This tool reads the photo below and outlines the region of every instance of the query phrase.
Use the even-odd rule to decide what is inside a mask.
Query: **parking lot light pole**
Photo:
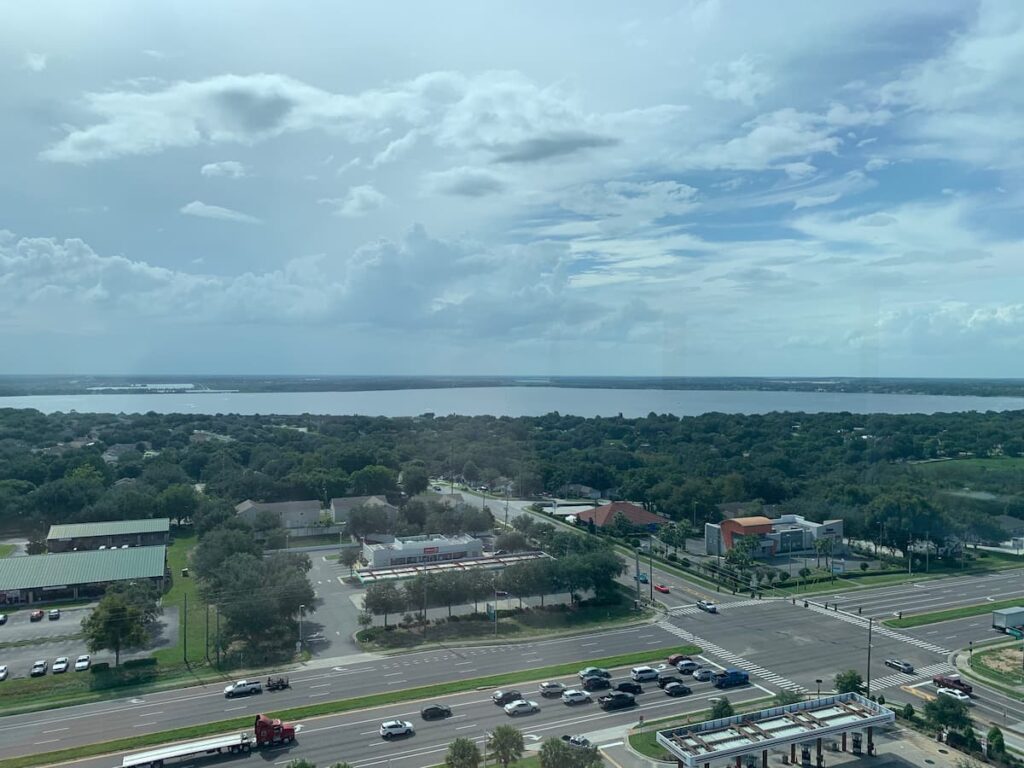
[[[300,652],[301,652],[303,640],[302,626],[302,622],[305,606],[304,604],[299,606],[299,621],[298,625],[299,633],[299,642]]]

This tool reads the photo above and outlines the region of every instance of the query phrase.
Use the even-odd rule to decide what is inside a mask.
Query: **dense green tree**
[[[487,741],[487,750],[504,768],[508,768],[509,764],[520,759],[525,750],[523,735],[519,730],[509,725],[499,725],[492,731]]]
[[[525,536],[521,533],[517,531],[511,531],[503,533],[496,537],[494,546],[496,550],[502,550],[508,552],[520,552],[531,548]]]
[[[408,608],[407,596],[392,582],[377,582],[369,585],[364,593],[364,609],[371,614],[383,616],[384,626],[388,626],[388,615],[404,612]]]
[[[349,567],[351,577],[354,573],[354,566],[359,562],[362,555],[361,549],[357,547],[343,547],[340,552],[339,557],[339,562],[343,565]]]
[[[932,723],[937,726],[950,728],[956,730],[965,730],[971,726],[970,714],[965,704],[961,702],[946,696],[940,696],[925,703],[924,708],[924,715]]]
[[[87,618],[82,621],[82,629],[89,651],[109,650],[115,653],[115,666],[119,665],[120,654],[123,649],[142,646],[149,638],[146,626],[146,617],[132,599],[122,593],[112,592],[102,598]]]
[[[358,470],[352,473],[349,479],[352,493],[357,496],[384,494],[396,490],[396,473],[387,467],[378,465],[371,465]]]
[[[727,697],[721,697],[712,706],[710,714],[711,719],[720,719],[729,717],[734,714],[734,709],[731,703]]]
[[[837,673],[834,678],[834,684],[835,690],[839,693],[861,693],[864,689],[864,682],[862,677],[858,671],[852,669]]]
[[[453,740],[449,745],[445,758],[445,768],[476,768],[480,765],[481,755],[480,750],[474,742],[464,737],[460,737]]]
[[[412,464],[403,468],[401,475],[402,490],[410,497],[426,491],[429,485],[429,473],[423,465]]]
[[[167,486],[158,496],[156,500],[158,513],[162,516],[169,518],[177,524],[181,524],[184,521],[191,519],[198,509],[198,498],[191,485],[175,484]]]

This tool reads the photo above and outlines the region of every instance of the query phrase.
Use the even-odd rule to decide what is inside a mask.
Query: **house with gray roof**
[[[332,498],[330,504],[331,513],[336,524],[347,523],[351,510],[361,507],[376,507],[384,509],[392,522],[396,520],[399,512],[398,508],[388,502],[384,495],[370,495],[368,496],[353,496]]]
[[[237,515],[250,524],[254,523],[262,512],[269,512],[278,518],[282,527],[286,529],[309,528],[319,524],[322,510],[320,500],[309,500],[278,502],[257,502],[250,500],[246,500],[235,506]]]

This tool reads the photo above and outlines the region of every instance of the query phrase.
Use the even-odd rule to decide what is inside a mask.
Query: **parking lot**
[[[46,659],[51,667],[56,657],[67,656],[73,661],[79,655],[89,653],[84,640],[81,636],[81,623],[92,611],[92,606],[62,608],[60,619],[50,621],[45,615],[41,621],[30,622],[31,610],[23,608],[8,614],[8,622],[0,627],[0,665],[8,666],[9,678],[28,677],[33,663],[38,660]],[[178,632],[177,608],[165,609],[152,643],[146,648],[122,652],[120,660],[147,656],[154,650],[177,642]],[[114,654],[102,651],[91,655],[94,663],[104,661],[114,665]],[[44,614],[48,614],[49,608],[44,606]]]

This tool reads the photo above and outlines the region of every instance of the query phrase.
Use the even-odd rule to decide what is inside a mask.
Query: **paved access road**
[[[490,701],[490,691],[479,691],[441,699],[453,709],[453,716],[445,721],[424,722],[419,715],[420,703],[412,703],[323,717],[300,722],[297,740],[293,745],[258,752],[244,758],[209,759],[201,762],[204,766],[224,762],[237,767],[281,765],[295,759],[305,759],[322,766],[345,760],[356,767],[418,768],[442,763],[449,743],[460,736],[482,743],[485,733],[502,724],[510,724],[523,731],[527,745],[539,743],[542,739],[577,733],[597,735],[636,724],[641,713],[648,720],[709,708],[711,699],[726,695],[734,704],[762,697],[765,693],[752,686],[721,692],[704,683],[694,683],[691,697],[669,698],[653,684],[645,685],[645,692],[637,697],[638,706],[632,709],[605,713],[594,703],[568,706],[557,700],[527,694],[541,706],[541,712],[511,718]],[[399,719],[411,721],[417,731],[414,736],[385,741],[377,734],[380,721],[388,719]],[[120,763],[120,756],[108,756],[74,763],[83,768],[109,768]],[[598,739],[598,743],[621,741],[621,736]]]
[[[292,689],[241,699],[226,700],[222,692],[224,683],[145,695],[135,699],[121,699],[0,719],[0,738],[6,757],[51,750],[116,738],[314,703],[514,671],[521,671],[528,680],[531,670],[550,665],[578,661],[582,667],[587,659],[651,649],[661,649],[682,644],[678,637],[655,626],[647,625],[579,637],[554,639],[532,643],[448,650],[442,649],[359,661],[355,663],[291,673]]]

